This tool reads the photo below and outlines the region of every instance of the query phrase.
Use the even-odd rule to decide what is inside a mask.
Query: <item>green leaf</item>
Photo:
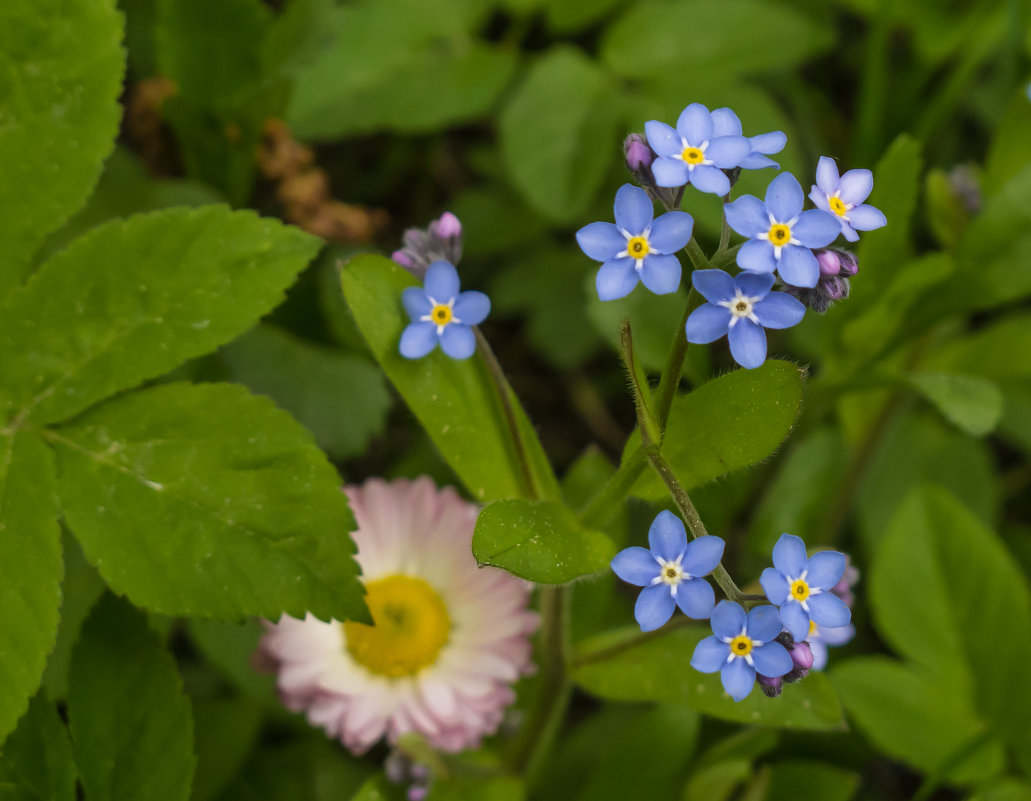
[[[609,632],[579,645],[580,666],[574,658],[573,681],[587,691],[604,699],[620,701],[649,701],[686,704],[709,716],[752,725],[811,730],[831,730],[843,728],[842,710],[825,674],[812,672],[803,682],[785,687],[782,695],[776,699],[767,699],[757,688],[743,701],[735,702],[723,691],[719,674],[701,674],[690,668],[690,660],[699,641],[710,634],[708,628],[700,625],[687,629],[674,630],[657,639],[648,640],[603,659],[588,656],[640,635],[632,629]]]
[[[64,516],[89,558],[115,592],[124,593],[137,604],[164,614],[238,619],[249,614],[276,620],[284,612],[300,618],[308,611],[323,619],[366,619],[350,533],[355,526],[336,473],[305,431],[269,401],[230,385],[166,384],[122,396],[102,405],[48,435],[58,451]]]
[[[583,528],[567,508],[555,502],[537,502],[522,500],[502,500],[487,505],[478,516],[472,544],[473,553],[479,564],[500,567],[522,578],[541,584],[561,584],[607,569],[615,551],[612,541],[602,533]]]
[[[191,801],[208,801],[218,797],[218,793],[237,775],[258,737],[262,722],[260,705],[250,699],[241,697],[221,698],[193,698],[192,709],[195,734],[195,750],[197,757],[196,775],[192,786]]]
[[[800,787],[805,787],[805,792],[809,797],[823,801],[850,801],[858,790],[860,782],[860,775],[826,763],[808,760],[793,760],[773,763],[771,768],[769,788],[765,797],[769,801],[795,797]]]
[[[304,735],[294,735],[288,743],[277,742],[255,749],[247,763],[221,795],[221,801],[339,801],[352,798],[374,769],[370,761],[356,759],[322,733],[306,727]],[[375,786],[380,794],[363,796],[370,801],[407,801],[404,787],[388,783],[381,770]]]
[[[320,247],[318,240],[298,230],[247,212],[212,206],[193,210],[175,209],[113,222],[92,231],[49,260],[26,286],[9,298],[0,318],[0,350],[8,355],[0,362],[0,383],[6,390],[0,411],[44,422],[62,421],[106,397],[168,371],[189,358],[200,355],[244,332],[281,300],[285,289]]]
[[[5,166],[0,188],[0,238],[5,253],[0,263],[0,299],[20,283],[40,242],[84,203],[100,174],[102,163],[113,147],[121,112],[116,100],[121,92],[125,57],[120,45],[123,24],[112,0],[5,0],[0,6],[0,161]]]
[[[526,796],[523,782],[520,778],[512,776],[479,777],[471,776],[455,776],[450,778],[437,780],[432,785],[428,801],[523,801]]]
[[[272,24],[262,48],[263,69],[266,74],[281,74],[293,77],[312,62],[333,40],[334,0],[291,0]]]
[[[377,361],[443,455],[476,500],[481,502],[512,497],[558,498],[557,482],[534,431],[511,389],[507,388],[535,489],[527,486],[491,375],[481,352],[467,360],[453,360],[437,349],[421,360],[407,360],[397,351],[401,334],[408,321],[400,302],[402,291],[416,280],[396,263],[381,256],[365,255],[356,257],[344,267],[341,277],[344,294],[357,324]]]
[[[974,795],[969,797],[966,801],[1031,801],[1031,785],[1026,782],[1012,779],[1003,779],[1003,780],[979,791]]]
[[[53,455],[43,442],[31,433],[1,431],[0,436],[0,658],[0,743],[15,726],[40,684],[47,658],[55,642],[61,598],[60,584],[63,571]]]
[[[68,734],[55,706],[40,695],[36,696],[15,732],[6,741],[0,754],[0,801],[75,801],[76,770]]]
[[[267,395],[314,434],[317,444],[336,460],[363,454],[373,436],[382,434],[393,399],[380,370],[368,359],[304,341],[272,326],[261,325],[222,349],[221,357],[229,369],[228,379],[244,384],[255,392]]]
[[[829,47],[833,41],[832,31],[813,15],[781,3],[756,0],[722,0],[717,4],[701,0],[656,0],[636,5],[607,31],[602,43],[602,58],[618,74],[634,78],[652,78],[673,71],[699,72],[704,75],[730,72],[749,73],[793,66]],[[777,41],[777,47],[768,46],[771,41]]]
[[[565,45],[559,45],[543,54],[514,91],[500,117],[500,145],[503,162],[516,188],[546,217],[563,222],[577,219],[599,188],[613,155],[619,111],[611,78],[582,53]]]
[[[74,650],[70,679],[68,709],[72,735],[76,745],[76,761],[87,797],[92,801],[187,801],[194,769],[193,727],[189,704],[173,658],[163,648],[159,635],[147,628],[146,617],[123,601],[108,595],[96,606],[83,628],[82,638]]]
[[[769,360],[755,370],[740,369],[710,381],[692,392],[675,398],[663,442],[662,451],[685,490],[700,486],[728,473],[756,464],[772,454],[791,431],[801,403],[804,371],[785,361]],[[635,485],[633,493],[648,498],[664,497],[665,488],[658,477],[649,471]],[[628,447],[634,447],[638,441],[636,433]]]
[[[869,592],[880,635],[900,653],[970,692],[979,712],[994,722],[995,730],[1006,737],[1024,733],[1031,710],[1031,696],[1016,690],[1023,685],[1031,655],[1031,591],[1021,570],[994,533],[974,517],[962,504],[940,489],[930,488],[912,493],[894,517],[872,567]]]
[[[624,298],[613,301],[600,301],[596,288],[596,273],[599,265],[595,264],[584,284],[586,296],[586,313],[598,334],[608,341],[614,353],[622,353],[620,334],[622,319],[628,319],[632,328],[635,357],[645,369],[657,373],[664,369],[672,337],[684,334],[682,321],[687,301],[687,291],[683,288],[665,295],[656,295],[646,290],[643,286]],[[587,261],[586,257],[581,253],[576,257],[580,263]]]
[[[993,320],[962,337],[954,337],[942,342],[922,361],[922,365],[930,369],[984,377],[1004,387],[1015,379],[1031,378],[1031,314],[1024,312],[1016,312],[1005,317]]]
[[[950,770],[958,755],[984,731],[984,726],[956,687],[932,672],[915,665],[906,665],[884,657],[861,657],[838,663],[830,674],[834,688],[838,691],[850,717],[880,751],[926,773],[943,770],[946,780],[958,782],[981,780],[996,774],[1003,764],[1003,751],[998,741],[991,741]]]
[[[983,184],[986,194],[991,195],[1000,189],[1025,166],[1031,161],[1031,105],[1028,101],[1025,87],[1021,87],[1009,103],[998,126],[995,130],[985,167]]]
[[[907,380],[922,394],[937,407],[946,418],[962,430],[974,436],[983,436],[991,432],[999,422],[1003,409],[1003,397],[997,385],[985,379],[973,376],[944,373],[921,372],[910,375]]]

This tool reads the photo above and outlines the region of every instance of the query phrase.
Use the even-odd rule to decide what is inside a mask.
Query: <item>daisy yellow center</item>
[[[806,581],[802,579],[798,579],[791,583],[790,589],[791,597],[798,601],[804,601],[810,596],[810,588]]]
[[[650,251],[650,247],[646,238],[642,236],[637,236],[629,239],[627,245],[627,250],[630,257],[636,259],[641,259],[648,255]]]
[[[730,650],[732,655],[743,657],[748,655],[753,649],[753,642],[747,635],[741,634],[734,638],[730,643]]]
[[[694,147],[687,147],[682,151],[681,158],[688,164],[694,165],[703,163],[704,159],[704,153],[700,148]]]
[[[439,326],[444,326],[451,322],[453,315],[452,309],[449,305],[441,304],[435,304],[430,314],[432,321]]]
[[[374,622],[371,626],[354,622],[343,623],[347,650],[354,659],[373,673],[390,677],[412,675],[435,662],[440,651],[449,639],[450,621],[444,602],[434,589],[422,579],[401,575],[393,575],[367,583],[366,601]]]
[[[791,239],[791,230],[789,226],[784,224],[776,223],[770,226],[768,234],[769,241],[775,246],[780,246],[787,245]]]
[[[844,216],[848,210],[844,202],[836,195],[830,197],[828,201],[830,209],[838,216]]]

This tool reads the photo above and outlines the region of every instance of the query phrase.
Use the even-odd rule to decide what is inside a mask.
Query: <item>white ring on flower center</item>
[[[773,243],[775,259],[780,259],[783,247],[789,245],[801,245],[801,242],[793,235],[793,229],[798,220],[798,215],[787,222],[781,222],[775,219],[773,215],[768,212],[770,228],[776,225],[781,225],[789,228],[790,237],[788,242],[778,245]],[[769,236],[769,228],[767,231],[757,234],[756,239],[766,241],[770,241]]]
[[[639,234],[632,234],[624,229],[619,229],[627,241],[627,248],[616,254],[616,258],[630,258],[634,260],[635,264],[635,270],[640,271],[642,268],[646,257],[651,254],[662,255],[659,251],[655,250],[650,241],[650,226]],[[629,249],[629,244],[631,239],[641,238],[645,240],[647,247],[647,251],[644,256],[639,258],[630,254]]]
[[[789,589],[789,600],[797,602],[807,613],[809,612],[808,599],[823,592],[806,581],[808,571],[806,568],[797,578],[792,578],[786,574],[784,574],[788,581]],[[797,601],[790,589],[797,581],[804,581],[808,590],[807,599],[804,601]]]
[[[664,583],[670,587],[671,593],[676,598],[676,588],[682,582],[692,578],[690,574],[683,570],[682,563],[683,553],[674,560],[668,561],[657,556],[655,557],[660,569],[658,575],[650,582],[654,585]]]
[[[448,322],[442,325],[437,323],[433,318],[432,309],[430,314],[424,315],[420,317],[420,321],[426,321],[436,324],[436,332],[438,336],[442,334],[446,326],[455,323],[463,322],[453,314],[453,307],[455,302],[455,298],[451,298],[447,303],[440,303],[432,297],[427,295],[427,298],[432,305],[433,309],[439,306],[445,306],[452,310],[452,314]]]
[[[730,328],[734,327],[740,319],[745,318],[756,324],[760,324],[754,312],[754,304],[763,298],[760,296],[745,296],[739,288],[735,287],[735,297],[731,299],[719,301],[715,304],[726,308],[732,315],[729,325]]]
[[[690,144],[686,138],[681,137],[681,148],[679,153],[673,157],[683,161],[691,172],[695,167],[705,165],[711,165],[715,162],[706,157],[706,152],[711,140],[706,140],[701,144],[696,146]],[[698,163],[691,163],[683,158],[683,151],[689,148],[699,150],[702,154],[702,161]]]
[[[759,641],[751,638],[747,636],[747,628],[743,627],[740,633],[734,637],[725,637],[721,638],[723,642],[729,646],[739,637],[744,637],[749,640],[752,646],[748,654],[742,656],[735,653],[732,647],[729,649],[729,653],[726,662],[728,664],[739,658],[743,658],[749,666],[754,666],[753,659],[751,653],[754,649],[764,644]]]

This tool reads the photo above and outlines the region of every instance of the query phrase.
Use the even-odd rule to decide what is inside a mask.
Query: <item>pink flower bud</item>
[[[444,212],[439,219],[430,224],[431,232],[444,239],[461,236],[462,232],[462,225],[458,218],[450,212]]]
[[[819,265],[820,273],[825,276],[835,276],[839,274],[840,270],[840,262],[837,252],[830,250],[821,250],[816,252],[817,261]]]

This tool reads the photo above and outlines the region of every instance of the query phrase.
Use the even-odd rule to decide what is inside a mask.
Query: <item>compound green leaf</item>
[[[318,240],[306,233],[245,211],[234,212],[220,205],[194,209],[175,209],[132,217],[96,228],[50,259],[25,286],[9,298],[0,318],[0,384],[6,388],[0,411],[50,423],[64,420],[106,397],[173,369],[187,359],[204,353],[244,332],[281,300],[285,290],[321,246]]]
[[[22,719],[17,729],[4,744],[0,759],[0,801],[75,801],[76,773],[71,744],[65,726],[58,713],[56,706],[40,694],[31,703],[28,712]]]
[[[307,610],[323,619],[364,619],[365,611],[350,536],[355,524],[336,473],[305,430],[270,402],[234,385],[166,384],[122,396],[95,408],[69,425],[48,433],[58,452],[64,515],[91,562],[115,591],[126,594],[134,603],[164,614],[238,619],[250,614],[276,620],[283,612],[302,618]]]

